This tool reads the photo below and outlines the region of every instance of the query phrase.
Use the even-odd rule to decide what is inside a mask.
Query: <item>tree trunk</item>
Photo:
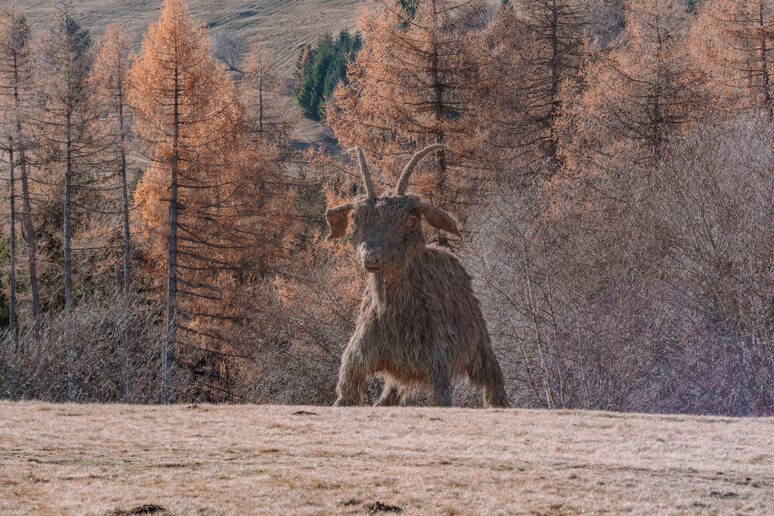
[[[177,201],[178,193],[177,174],[179,146],[179,70],[176,62],[174,73],[174,88],[173,135],[171,165],[171,191],[169,209],[169,221],[168,284],[166,334],[164,361],[163,388],[163,403],[171,403],[175,395],[173,390],[175,357],[177,316],[176,311],[176,296],[177,278],[176,274],[177,250],[177,224],[178,208]]]
[[[556,172],[558,168],[557,157],[557,148],[556,121],[559,115],[560,109],[559,90],[561,79],[561,72],[559,58],[559,43],[558,38],[559,14],[556,0],[552,0],[551,39],[552,52],[551,65],[551,75],[550,98],[551,109],[548,122],[549,128],[548,157],[553,168],[552,173]]]
[[[259,135],[261,140],[265,139],[264,138],[263,131],[263,115],[264,111],[263,100],[263,63],[260,64],[259,79],[258,87],[259,97]]]
[[[762,85],[765,107],[770,118],[774,118],[774,106],[772,105],[772,101],[770,89],[770,81],[767,57],[767,47],[763,8],[763,2],[759,1],[759,19],[761,55],[762,75]]]
[[[443,101],[444,87],[439,69],[439,58],[440,50],[436,35],[438,30],[437,21],[439,16],[437,2],[433,0],[433,24],[430,41],[431,61],[430,71],[434,94],[433,104],[436,127],[434,131],[435,143],[444,144],[445,136],[442,127],[444,112],[444,105]],[[448,209],[450,201],[447,191],[447,165],[445,157],[445,152],[442,148],[436,154],[436,187],[440,202],[439,207],[443,209]],[[444,247],[449,247],[449,240],[441,230],[435,230],[437,244]]]
[[[118,108],[120,139],[120,148],[123,208],[124,258],[123,280],[124,284],[124,308],[120,333],[122,353],[122,401],[126,402],[131,401],[133,389],[133,365],[131,349],[131,292],[130,259],[130,228],[126,152],[125,146],[124,101],[123,80],[121,66],[119,62],[118,79]]]
[[[16,299],[15,295],[16,285],[16,258],[15,211],[15,185],[14,150],[12,144],[9,150],[10,174],[9,196],[10,206],[10,258],[9,301],[9,326],[12,354],[10,389],[10,396],[11,400],[17,400],[17,378],[18,356],[20,352],[16,327]]]
[[[36,267],[36,246],[35,233],[32,219],[31,204],[28,183],[26,160],[26,156],[22,139],[22,132],[20,116],[21,110],[21,100],[19,92],[20,81],[18,57],[14,52],[13,61],[14,85],[14,98],[16,115],[16,142],[20,146],[19,155],[19,166],[21,174],[24,215],[24,223],[26,230],[26,238],[28,250],[30,285],[33,305],[34,331],[36,341],[40,341],[41,323],[41,312]]]
[[[436,0],[433,0],[433,23],[430,46],[431,48],[431,67],[430,71],[434,94],[434,117],[436,124],[434,133],[435,137],[435,143],[444,144],[444,134],[442,127],[444,108],[443,100],[444,88],[439,68],[439,57],[440,49],[437,41],[436,34],[438,29],[437,22],[439,15]],[[446,168],[445,151],[442,149],[436,153],[437,174],[436,177],[436,186],[438,189],[439,195],[443,196],[446,191]],[[441,208],[447,208],[446,203],[442,203]]]
[[[66,146],[65,163],[66,167],[65,174],[64,237],[64,265],[65,287],[65,339],[67,351],[68,380],[67,385],[68,400],[72,402],[75,398],[75,374],[74,367],[75,355],[71,332],[72,298],[71,255],[71,194],[72,172],[72,152],[71,129],[72,114],[68,111],[66,115],[65,126],[65,142]]]

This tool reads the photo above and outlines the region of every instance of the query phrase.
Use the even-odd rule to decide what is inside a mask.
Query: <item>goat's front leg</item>
[[[333,406],[343,406],[362,405],[364,385],[368,375],[368,365],[365,361],[360,348],[360,342],[351,340],[342,357],[339,373],[339,378],[336,391],[338,397]]]
[[[438,347],[436,354],[437,356],[436,365],[430,379],[433,392],[433,399],[436,406],[448,407],[451,406],[452,397],[451,374],[451,369],[446,351]]]
[[[376,372],[373,366],[379,360],[380,352],[380,330],[376,325],[365,323],[357,326],[342,356],[338,384],[336,390],[338,397],[334,406],[363,405],[364,384],[369,377]]]

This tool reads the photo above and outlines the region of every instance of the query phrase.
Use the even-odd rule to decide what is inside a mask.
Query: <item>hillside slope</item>
[[[127,514],[143,505],[177,514],[334,514],[400,508],[403,514],[575,514],[580,512],[649,514],[688,513],[765,513],[774,507],[774,419],[742,419],[556,411],[401,408],[394,409],[269,406],[173,406],[63,405],[1,402],[0,407],[0,514]]]
[[[225,29],[238,32],[244,35],[249,43],[265,42],[277,53],[280,68],[289,75],[294,65],[298,52],[305,44],[310,43],[326,32],[335,33],[343,29],[355,29],[356,25],[360,0],[188,0],[192,14],[213,30]],[[118,22],[135,35],[138,46],[142,35],[149,24],[157,18],[162,0],[78,0],[74,5],[83,25],[100,35],[108,24]],[[28,15],[35,29],[40,29],[48,18],[52,4],[51,0],[17,0],[19,5]]]

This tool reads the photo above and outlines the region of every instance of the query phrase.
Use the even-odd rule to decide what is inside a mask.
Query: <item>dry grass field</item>
[[[713,417],[630,415],[600,412],[402,408],[393,409],[272,406],[189,406],[64,405],[1,402],[0,407],[0,514],[138,514],[143,510],[174,514],[360,514],[377,512],[411,514],[710,514],[771,514],[774,509],[774,419],[736,419]]]
[[[321,35],[328,31],[335,33],[343,29],[356,29],[359,0],[188,0],[192,14],[213,30],[227,29],[243,34],[249,43],[264,42],[278,54],[280,68],[289,76],[299,51],[305,44],[314,42]],[[162,0],[74,0],[74,5],[83,25],[100,34],[110,22],[118,22],[136,36],[137,46],[148,25],[158,17]],[[15,0],[29,16],[34,28],[39,29],[45,24],[52,4],[52,0]]]

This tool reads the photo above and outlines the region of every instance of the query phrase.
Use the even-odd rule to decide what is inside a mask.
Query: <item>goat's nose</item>
[[[363,266],[366,270],[370,271],[374,271],[383,268],[383,262],[382,258],[379,253],[372,250],[365,250],[362,254],[362,260]]]
[[[363,259],[364,267],[381,267],[383,264],[381,257],[377,255],[366,255]]]

